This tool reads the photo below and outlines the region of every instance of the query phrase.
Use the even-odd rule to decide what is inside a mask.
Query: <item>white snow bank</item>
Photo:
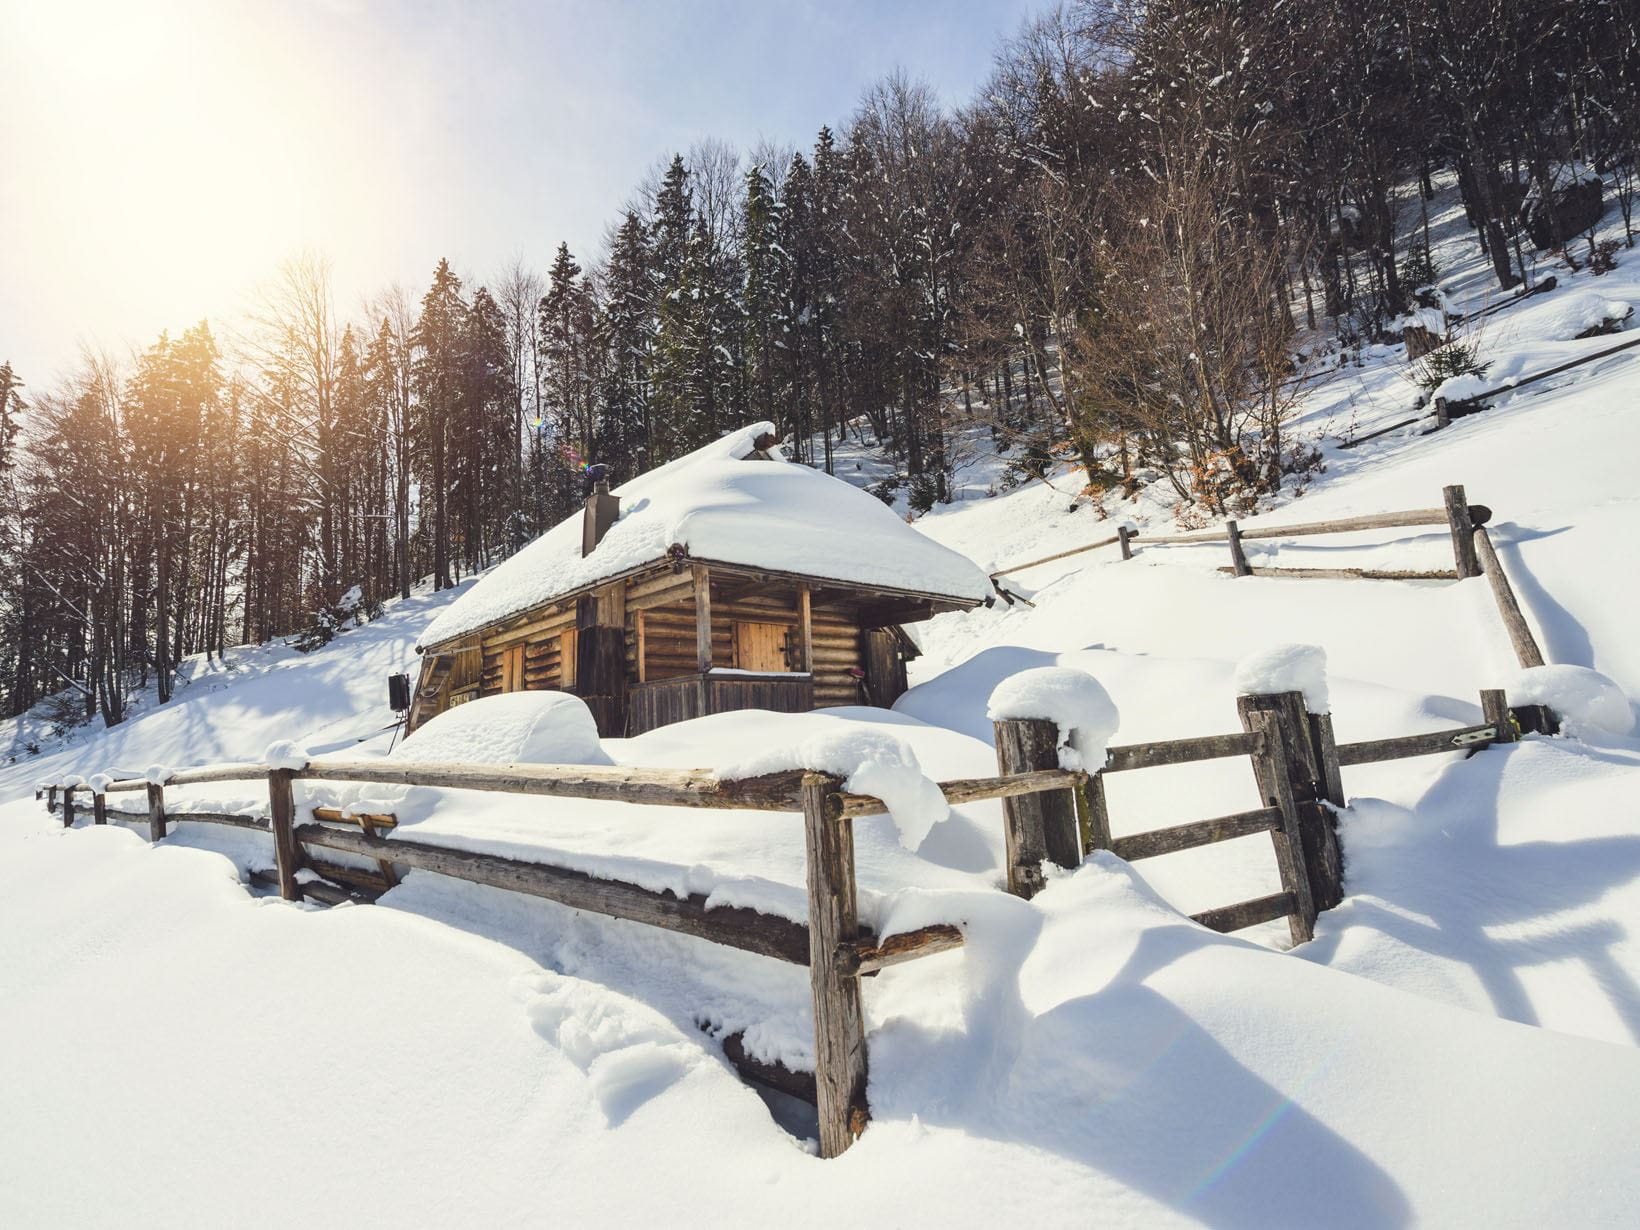
[[[1406,313],[1395,320],[1394,327],[1398,329],[1413,327],[1423,328],[1438,337],[1443,337],[1446,332],[1446,321],[1443,312],[1437,308],[1417,308]]]
[[[847,791],[879,797],[889,809],[905,848],[916,850],[934,827],[946,818],[950,810],[938,786],[923,773],[915,752],[906,741],[884,730],[853,724],[837,724],[833,729],[797,728],[787,739],[776,737],[717,766],[717,776],[723,780],[735,780],[793,769],[804,769],[842,776]]]
[[[1085,671],[1054,666],[1024,670],[1005,679],[990,693],[986,712],[991,720],[1033,719],[1053,721],[1060,730],[1059,764],[1064,769],[1096,771],[1104,765],[1109,741],[1119,726],[1119,711],[1102,685]]]
[[[1551,338],[1572,339],[1612,321],[1623,321],[1633,313],[1633,307],[1628,301],[1609,297],[1593,291],[1581,291],[1557,300],[1553,315],[1543,322],[1544,331]]]
[[[311,758],[307,750],[291,740],[280,740],[269,744],[263,754],[263,761],[270,769],[296,771],[305,769]]]
[[[409,735],[393,750],[392,759],[420,763],[451,762],[482,764],[542,764],[605,765],[613,763],[600,744],[595,720],[582,698],[560,691],[524,691],[479,698],[441,713]]]
[[[1597,735],[1627,736],[1633,730],[1634,718],[1628,697],[1616,683],[1603,674],[1582,666],[1553,664],[1521,670],[1505,689],[1509,702],[1516,704],[1546,704],[1559,715],[1563,732],[1574,737]]]
[[[1269,694],[1297,691],[1303,693],[1307,711],[1316,714],[1330,713],[1326,673],[1326,652],[1321,646],[1304,644],[1280,644],[1249,654],[1237,663],[1234,678],[1234,686],[1238,695]]]
[[[748,459],[756,439],[774,428],[759,422],[620,486],[620,516],[591,555],[581,556],[582,514],[578,511],[494,569],[441,613],[427,628],[419,643],[433,645],[618,573],[663,558],[672,545],[681,544],[692,558],[775,568],[806,575],[981,601],[992,592],[987,577],[971,560],[917,532],[866,491],[803,465]]]
[[[1449,402],[1470,400],[1490,391],[1495,388],[1504,387],[1514,382],[1510,380],[1500,380],[1470,373],[1450,377],[1441,383],[1434,391],[1432,400],[1443,399]]]

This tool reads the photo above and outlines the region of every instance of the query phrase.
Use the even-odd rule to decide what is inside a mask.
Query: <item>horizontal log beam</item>
[[[963,946],[964,937],[960,928],[951,924],[937,924],[913,930],[894,934],[880,940],[874,938],[845,945],[839,955],[839,963],[845,973],[868,974],[887,967]]]
[[[1296,579],[1362,579],[1385,580],[1456,580],[1460,578],[1455,570],[1398,570],[1394,569],[1255,566],[1249,568],[1247,575]],[[1216,571],[1229,573],[1235,571],[1231,566],[1221,566]]]
[[[233,827],[265,833],[271,833],[271,825],[269,819],[218,812],[192,811],[183,812],[168,811],[167,818],[171,823],[184,822],[197,822],[229,827]],[[135,821],[147,821],[146,813],[139,814],[131,813],[129,818]]]
[[[1292,895],[1286,891],[1190,915],[1192,920],[1211,930],[1227,933],[1278,919],[1292,914],[1295,908]]]
[[[1412,735],[1342,744],[1337,749],[1339,766],[1358,765],[1447,752],[1473,750],[1496,741],[1496,726],[1480,725]]]
[[[1269,831],[1282,823],[1281,813],[1275,808],[1263,808],[1117,838],[1111,844],[1112,853],[1130,862]]]
[[[1341,533],[1384,528],[1405,528],[1437,525],[1443,527],[1447,525],[1445,508],[1430,508],[1373,514],[1322,521],[1262,527],[1239,530],[1242,540],[1268,539]]]
[[[1254,732],[1239,733],[1109,747],[1103,772],[1109,773],[1255,754],[1262,748],[1262,736]]]
[[[368,894],[353,891],[320,881],[308,880],[300,883],[298,887],[304,897],[326,906],[334,906],[349,902],[368,904],[372,900]],[[255,883],[277,891],[280,885],[276,871],[265,869],[252,871],[249,878]]]
[[[990,574],[992,580],[1043,564],[1056,561],[1074,555],[1116,544],[1121,539],[1118,534],[1097,541],[1024,563],[1014,565]]]
[[[1002,776],[967,779],[957,779],[936,783],[948,803],[953,804],[1012,797],[1060,789],[1071,789],[1086,780],[1087,775],[1079,771],[1060,769],[1044,769]],[[889,810],[880,798],[868,795],[842,794],[842,815],[849,817],[885,814]]]
[[[799,787],[800,771],[721,782],[710,769],[677,770],[603,766],[513,764],[498,767],[451,763],[391,763],[379,760],[316,760],[294,775],[296,779],[394,784],[614,801],[645,805],[786,811],[800,811]]]
[[[362,827],[366,825],[377,828],[396,828],[396,816],[389,814],[349,814],[336,807],[316,806],[311,809],[314,819],[327,822],[352,824]]]
[[[744,1080],[760,1084],[812,1105],[817,1104],[817,1087],[813,1071],[794,1071],[778,1061],[770,1062],[752,1057],[746,1050],[744,1044],[744,1030],[724,1036],[720,1041],[725,1057]]]
[[[401,838],[379,838],[310,822],[296,827],[295,840],[304,845],[326,848],[546,899],[574,908],[671,930],[735,948],[802,965],[808,965],[809,933],[804,924],[742,907],[708,907],[702,893],[679,897],[669,891],[657,891],[622,881],[597,878],[583,872],[494,855],[454,849]]]

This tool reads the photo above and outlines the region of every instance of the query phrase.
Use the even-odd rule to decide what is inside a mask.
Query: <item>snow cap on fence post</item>
[[[89,781],[89,787],[96,794],[106,793],[108,787],[115,779],[109,772],[93,774]]]
[[[1052,721],[1059,729],[1059,768],[1097,772],[1105,763],[1108,742],[1119,727],[1119,711],[1104,688],[1090,675],[1078,669],[1054,666],[1029,669],[1007,677],[994,688],[988,700],[987,715],[993,722],[1022,719]]]
[[[1634,729],[1634,715],[1627,696],[1619,685],[1605,675],[1586,667],[1563,664],[1551,664],[1521,669],[1507,685],[1506,692],[1510,703],[1516,705],[1542,704],[1552,710],[1559,719],[1562,732],[1576,738],[1585,739],[1600,735],[1625,737]]]
[[[1331,712],[1327,685],[1325,649],[1316,645],[1291,643],[1274,645],[1246,655],[1236,664],[1233,687],[1238,695],[1262,695],[1296,692],[1303,693],[1306,711],[1312,714],[1325,714]]]
[[[269,745],[263,755],[264,763],[271,769],[298,772],[305,769],[311,758],[308,751],[293,741],[287,740],[280,740]]]
[[[164,786],[171,775],[171,770],[168,766],[157,764],[147,766],[144,772],[144,779],[147,784],[155,786]]]

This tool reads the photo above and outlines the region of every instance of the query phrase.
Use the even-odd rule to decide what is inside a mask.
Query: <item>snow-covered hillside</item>
[[[0,938],[0,1217],[9,1225],[213,1225],[327,1215],[372,1224],[820,1224],[865,1217],[888,1224],[986,1225],[1028,1209],[1042,1224],[1628,1225],[1640,1178],[1640,740],[1614,731],[1345,770],[1346,900],[1293,952],[1276,926],[1223,938],[1183,917],[1278,887],[1264,835],[1130,865],[1101,854],[1027,903],[995,891],[1002,833],[996,804],[965,806],[908,849],[889,816],[858,824],[865,912],[961,920],[965,948],[885,971],[866,985],[873,1126],[842,1159],[822,1163],[727,1067],[715,1038],[735,1030],[764,1057],[806,1060],[808,983],[801,969],[415,871],[373,907],[302,909],[246,890],[261,838],[185,825],[157,848],[126,826],[62,830],[31,798],[34,782],[67,774],[257,758],[274,738],[371,754],[388,744],[385,675],[412,665],[411,644],[450,597],[420,594],[314,653],[242,649],[112,731],[45,740],[36,719],[1,729]],[[1010,579],[1033,603],[938,617],[920,631],[925,652],[898,713],[773,720],[732,714],[604,744],[614,761],[679,766],[740,761],[757,741],[803,741],[828,721],[899,741],[936,778],[991,771],[986,701],[995,683],[1033,665],[1075,665],[1100,680],[1120,708],[1120,743],[1236,730],[1234,667],[1248,651],[1283,641],[1324,646],[1338,738],[1365,739],[1480,721],[1479,689],[1510,685],[1515,664],[1483,579],[1434,583],[1233,578],[1219,544],[1079,554]],[[1244,528],[1438,504],[1450,482],[1491,508],[1497,547],[1551,661],[1595,668],[1640,698],[1640,645],[1636,644],[1640,349],[1542,383],[1432,436],[1407,428],[1346,452],[1336,442],[1410,415],[1415,394],[1399,347],[1316,379],[1295,429],[1322,445],[1327,466],[1305,495],[1243,522]],[[801,908],[802,833],[794,817],[553,802],[406,806],[404,829],[444,842],[581,860],[586,869],[791,912]],[[1121,518],[1161,532],[1169,507],[1159,492],[1070,511],[1077,476],[960,501],[916,522],[990,571],[1106,536]],[[1560,289],[1496,314],[1473,339],[1502,379],[1621,341],[1571,338],[1591,301],[1640,303],[1640,252],[1609,276],[1560,273]],[[1121,774],[1108,785],[1118,835],[1258,805],[1245,762],[1230,761]],[[1451,567],[1445,528],[1250,542],[1253,563]],[[1436,252],[1456,303],[1484,293],[1472,245],[1452,228]]]

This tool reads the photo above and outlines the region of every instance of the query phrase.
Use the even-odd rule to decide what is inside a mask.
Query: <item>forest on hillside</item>
[[[1171,485],[1181,505],[1222,512],[1274,491],[1316,461],[1313,449],[1283,433],[1299,368],[1325,344],[1344,350],[1383,339],[1440,273],[1429,253],[1426,210],[1436,176],[1452,176],[1501,292],[1527,279],[1540,249],[1578,265],[1613,260],[1592,238],[1600,207],[1619,210],[1630,247],[1640,167],[1640,13],[1630,0],[1079,0],[1031,24],[997,50],[993,76],[968,105],[949,109],[908,75],[884,79],[809,147],[738,150],[713,140],[667,155],[611,216],[603,249],[477,275],[437,260],[423,293],[386,288],[359,311],[340,311],[322,256],[290,260],[241,319],[194,323],[127,358],[93,351],[60,386],[42,387],[0,364],[0,710],[14,715],[55,694],[68,712],[119,722],[135,689],[152,686],[167,700],[182,657],[299,632],[311,642],[428,576],[440,588],[505,556],[580,505],[584,463],[607,463],[619,481],[751,420],[773,418],[799,460],[829,469],[841,433],[867,431],[899,464],[879,493],[921,511],[950,496],[958,433],[981,423],[1024,475],[1058,457],[1083,465],[1094,488],[1132,484],[1141,471]]]

